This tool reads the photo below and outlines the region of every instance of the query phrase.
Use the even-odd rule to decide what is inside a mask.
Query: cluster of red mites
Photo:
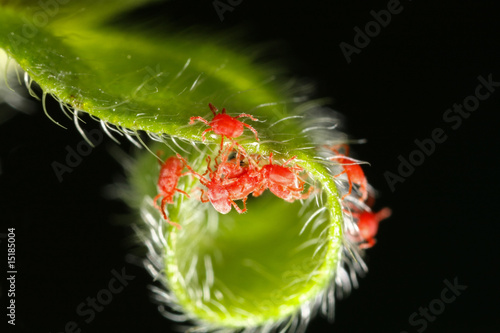
[[[165,205],[173,202],[173,197],[176,191],[180,192],[189,197],[187,193],[177,188],[178,181],[181,176],[188,175],[197,178],[206,189],[201,189],[200,201],[205,202],[210,202],[217,211],[223,214],[229,213],[233,206],[239,213],[243,213],[247,210],[246,205],[247,198],[251,194],[255,197],[259,196],[267,189],[277,196],[289,202],[300,199],[306,199],[312,191],[313,187],[303,194],[305,182],[299,175],[304,171],[299,165],[289,165],[297,157],[293,157],[282,164],[273,163],[273,154],[271,153],[266,161],[259,155],[248,155],[245,150],[235,139],[242,135],[245,126],[253,132],[257,141],[259,140],[257,131],[253,127],[238,120],[238,118],[247,117],[255,121],[254,117],[248,114],[242,114],[236,117],[229,116],[224,108],[219,114],[213,104],[208,104],[215,117],[209,122],[201,117],[191,117],[190,124],[194,124],[195,120],[202,121],[210,127],[202,133],[202,138],[205,142],[205,134],[211,131],[221,136],[221,146],[212,166],[211,156],[207,156],[207,168],[205,173],[201,174],[195,171],[180,154],[167,158],[161,167],[158,183],[159,193],[154,199],[155,208],[159,209],[166,221],[180,229],[177,223],[171,222],[165,212]],[[240,208],[234,200],[243,200],[243,208]],[[230,140],[230,145],[224,146],[224,137]],[[161,204],[157,205],[157,200],[162,197]],[[188,171],[183,173],[184,166]]]
[[[292,163],[296,156],[293,157],[281,164],[274,162],[272,152],[267,159],[259,155],[248,155],[245,150],[235,139],[242,135],[245,126],[253,132],[257,141],[259,140],[257,131],[253,127],[238,120],[238,118],[246,117],[256,121],[252,115],[244,114],[234,117],[226,114],[225,107],[219,114],[213,104],[208,104],[214,116],[212,120],[208,121],[201,117],[191,117],[190,124],[198,120],[210,127],[202,132],[202,140],[205,141],[205,133],[212,132],[221,136],[221,142],[220,149],[212,164],[211,156],[207,156],[207,170],[202,174],[195,171],[180,154],[168,158],[162,163],[158,183],[159,193],[154,199],[154,205],[162,214],[166,221],[180,229],[178,224],[170,221],[165,212],[165,205],[173,202],[173,197],[176,191],[190,197],[187,193],[177,188],[178,181],[180,177],[187,175],[197,178],[206,189],[200,188],[201,193],[200,200],[205,203],[210,202],[217,211],[223,214],[228,214],[233,206],[239,213],[243,213],[247,210],[246,202],[250,194],[258,198],[267,188],[276,196],[290,202],[308,198],[314,189],[312,185],[304,192],[305,181],[300,175],[305,172],[302,167]],[[328,147],[335,155],[329,159],[342,165],[343,171],[333,177],[346,174],[349,185],[349,191],[341,198],[344,199],[352,193],[353,185],[357,187],[360,194],[360,200],[364,203],[368,198],[367,182],[363,172],[358,162],[348,156],[348,145],[343,145]],[[353,207],[351,214],[357,221],[361,239],[356,239],[362,248],[367,248],[374,245],[379,222],[391,215],[390,209],[386,208],[377,213],[362,211]],[[235,200],[243,200],[243,209],[238,206]],[[230,141],[229,145],[224,146],[224,137]],[[156,203],[161,196],[161,205]],[[188,171],[183,173],[185,167]],[[340,153],[340,148],[345,153]]]
[[[367,181],[359,162],[349,157],[349,146],[345,145],[331,146],[326,148],[330,149],[335,155],[329,158],[343,166],[343,171],[333,177],[336,177],[346,174],[349,186],[349,191],[341,198],[343,200],[352,193],[353,185],[357,186],[360,196],[359,200],[364,204],[369,200]],[[386,207],[377,212],[367,211],[359,208],[365,205],[351,205],[347,204],[353,217],[357,223],[359,234],[354,237],[354,241],[361,243],[359,248],[369,248],[376,244],[375,237],[378,231],[379,222],[391,216],[392,213],[390,209]],[[374,204],[372,199],[369,206]],[[343,154],[338,151],[343,149]]]

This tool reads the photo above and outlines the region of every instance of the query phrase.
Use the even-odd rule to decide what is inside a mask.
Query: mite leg
[[[153,201],[154,205],[155,208],[161,211],[161,209],[159,205],[158,206],[157,201],[161,196],[162,198],[162,194],[158,194],[158,195],[154,197]]]
[[[258,140],[259,142],[258,133],[253,127],[248,124],[244,123],[242,123],[243,125],[244,126],[251,130],[254,134],[257,142]]]
[[[190,117],[190,121],[189,124],[194,124],[196,120],[200,121],[206,124],[207,125],[209,125],[209,122],[202,117],[201,116],[197,116],[195,117]]]
[[[203,131],[202,136],[202,138],[203,143],[206,139],[205,134],[211,131],[213,131],[213,130],[212,128],[208,128],[210,129],[205,129],[207,130]]]
[[[254,121],[258,121],[259,120],[255,118],[251,115],[249,114],[240,114],[240,115],[233,118],[240,118],[245,117],[249,118]]]
[[[181,193],[185,195],[189,198],[190,198],[189,194],[184,191],[177,188],[174,189],[174,190]]]
[[[238,212],[238,213],[242,214],[242,213],[246,212],[247,208],[246,210],[246,202],[245,204],[246,199],[245,197],[244,202],[244,208],[243,210],[239,208],[237,204],[232,200],[230,200],[230,202]]]

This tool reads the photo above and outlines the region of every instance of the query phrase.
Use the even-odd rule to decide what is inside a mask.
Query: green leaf
[[[123,195],[148,223],[143,225],[140,235],[149,245],[149,258],[163,258],[146,262],[149,267],[157,265],[155,269],[160,273],[154,277],[164,281],[169,290],[168,297],[160,295],[175,310],[188,313],[188,317],[206,328],[221,327],[237,328],[276,325],[296,313],[299,308],[311,305],[330,285],[338,263],[342,240],[340,228],[341,220],[326,191],[320,192],[321,187],[316,183],[318,193],[303,202],[288,203],[267,191],[260,197],[249,196],[247,213],[239,214],[234,209],[227,215],[218,214],[209,203],[202,203],[199,199],[199,183],[189,176],[181,176],[178,187],[191,194],[190,199],[183,195],[175,195],[175,204],[167,206],[169,219],[181,223],[182,229],[178,230],[161,222],[160,213],[153,205],[152,198],[158,194],[157,183],[160,167],[157,159],[149,153],[142,153],[138,158],[130,172],[132,191]],[[201,173],[206,169],[205,157],[210,151],[198,152],[184,144],[183,149],[196,170]],[[153,150],[162,149],[163,145],[156,145]],[[157,240],[166,237],[166,243]]]
[[[272,134],[265,131],[269,123],[283,118],[292,100],[273,78],[274,72],[255,66],[251,54],[237,52],[222,45],[219,39],[184,33],[173,34],[168,37],[159,37],[138,32],[134,29],[118,30],[102,25],[96,26],[79,24],[80,20],[86,22],[85,17],[100,10],[89,5],[81,15],[70,15],[70,18],[49,19],[47,24],[40,23],[35,14],[40,11],[6,7],[0,13],[0,44],[42,88],[47,93],[52,94],[62,101],[111,123],[135,130],[143,130],[200,140],[200,126],[187,126],[190,116],[210,114],[207,104],[211,103],[232,113],[250,112],[268,123],[255,124],[264,139]],[[262,106],[270,103],[281,103],[277,105]],[[58,18],[62,12],[53,17]]]
[[[306,170],[317,191],[307,203],[288,203],[268,193],[249,200],[247,214],[232,213],[220,216],[208,205],[194,198],[185,201],[181,195],[177,197],[176,205],[169,207],[169,215],[182,224],[183,230],[175,232],[165,226],[150,199],[157,194],[158,162],[149,152],[140,157],[131,175],[134,192],[129,203],[159,223],[160,237],[167,237],[167,244],[156,244],[158,253],[164,261],[164,278],[176,303],[170,306],[187,313],[188,317],[211,327],[249,327],[274,323],[295,313],[305,304],[313,302],[330,284],[339,261],[342,241],[342,211],[336,186],[332,177],[331,164],[318,154],[323,144],[339,141],[339,137],[332,138],[330,132],[314,128],[325,126],[324,119],[312,119],[306,112],[319,106],[319,101],[304,102],[304,89],[290,81],[281,81],[279,66],[266,66],[255,63],[259,52],[212,34],[203,35],[189,31],[158,34],[132,27],[114,26],[106,20],[146,1],[60,1],[46,1],[54,7],[41,6],[35,1],[0,1],[0,47],[7,51],[43,90],[61,102],[95,117],[122,130],[127,129],[137,134],[142,130],[157,139],[177,138],[189,163],[202,172],[205,168],[204,159],[206,154],[216,155],[220,137],[207,135],[206,143],[215,149],[199,153],[191,145],[202,142],[201,134],[208,127],[201,123],[188,125],[191,116],[212,117],[208,102],[233,115],[244,113],[253,115],[259,121],[248,121],[258,132],[259,142],[248,129],[238,140],[248,153],[267,157],[273,151],[276,161],[284,161],[296,156],[295,162]],[[188,177],[182,177],[181,186],[188,192],[197,185]]]

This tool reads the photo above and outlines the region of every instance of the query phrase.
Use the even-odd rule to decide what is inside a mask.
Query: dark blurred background
[[[122,21],[154,26],[173,21],[176,27],[195,26],[225,32],[245,30],[240,41],[247,44],[277,43],[270,57],[289,66],[291,75],[317,82],[317,97],[333,97],[331,106],[346,117],[345,130],[354,138],[365,138],[368,143],[352,147],[356,156],[371,163],[365,170],[369,181],[379,192],[376,209],[386,206],[393,208],[393,217],[381,224],[377,245],[366,253],[370,271],[350,297],[337,303],[335,321],[332,325],[320,316],[313,320],[307,332],[493,332],[499,330],[498,240],[496,206],[498,198],[498,115],[500,104],[500,86],[459,124],[443,120],[446,111],[475,93],[479,75],[500,83],[500,29],[498,9],[494,1],[401,1],[399,14],[392,15],[391,22],[347,61],[339,45],[344,42],[354,46],[355,26],[363,29],[373,18],[369,11],[386,9],[389,1],[242,1],[220,19],[211,1],[174,1],[149,6],[123,17]],[[123,174],[120,165],[110,155],[106,147],[114,144],[108,139],[98,146],[60,184],[51,166],[52,161],[63,162],[67,153],[65,146],[75,147],[83,139],[68,119],[65,123],[70,129],[61,129],[46,118],[38,102],[32,114],[19,113],[0,125],[0,189],[2,234],[7,226],[16,228],[17,260],[17,328],[24,332],[64,332],[66,323],[73,320],[83,332],[171,332],[176,325],[163,318],[149,299],[148,286],[152,280],[144,270],[125,261],[125,256],[131,252],[131,229],[116,222],[128,210],[123,203],[102,198],[103,188]],[[75,311],[78,305],[108,285],[113,269],[136,277],[88,325]],[[434,152],[392,188],[387,181],[387,172],[397,174],[401,156],[406,159],[419,148],[414,141],[429,139],[434,128],[441,128],[448,139],[436,144]],[[440,313],[427,321],[427,325],[409,323],[410,316],[440,299],[445,279],[468,287]],[[58,104],[49,101],[48,108],[57,114]],[[128,151],[131,145],[123,141],[122,148]],[[0,112],[9,108],[0,104]],[[97,127],[94,122],[85,128]]]

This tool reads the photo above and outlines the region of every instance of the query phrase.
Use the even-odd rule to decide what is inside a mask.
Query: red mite
[[[167,203],[172,204],[174,203],[173,198],[176,191],[184,194],[189,197],[187,193],[177,188],[178,181],[181,176],[183,176],[182,171],[184,167],[183,163],[178,157],[173,156],[166,159],[162,164],[158,181],[158,187],[160,192],[154,199],[154,205],[162,214],[165,220],[172,225],[179,229],[181,228],[179,224],[171,221],[168,217],[165,212],[165,206]],[[161,205],[158,207],[157,200],[162,196]]]
[[[186,167],[203,185],[207,187],[207,192],[203,190],[200,198],[202,202],[210,202],[217,211],[223,214],[228,214],[233,206],[240,214],[246,211],[246,204],[247,196],[255,190],[261,184],[261,177],[259,171],[255,169],[252,165],[241,167],[238,158],[234,163],[227,161],[227,154],[223,154],[221,163],[216,163],[216,167],[215,171],[210,168],[210,157],[207,157],[207,167],[208,179],[195,171],[189,166],[183,157],[178,154],[178,158],[183,161]],[[242,209],[233,201],[243,199],[244,208]]]
[[[337,156],[332,157],[329,159],[338,161],[338,163],[342,165],[344,171],[343,171],[333,177],[338,177],[345,173],[347,177],[349,184],[349,189],[348,193],[343,196],[342,199],[343,200],[352,193],[353,184],[359,185],[359,190],[361,193],[361,199],[364,203],[368,197],[367,180],[361,166],[354,161],[350,158],[346,156],[349,150],[347,145],[342,145],[346,152],[346,155],[341,154],[337,151],[335,146],[333,147],[327,147],[331,150],[337,154]]]
[[[269,164],[263,166],[260,172],[262,173],[263,181],[259,189],[252,194],[255,196],[259,196],[267,187],[275,195],[289,202],[293,202],[295,200],[306,199],[310,194],[313,188],[310,186],[308,193],[302,193],[305,181],[301,179],[298,175],[298,173],[304,170],[299,166],[287,167],[286,165],[296,158],[296,156],[291,158],[281,165],[273,164],[273,155],[271,151],[269,157]]]
[[[215,177],[222,183],[228,192],[231,199],[236,200],[243,200],[244,207],[243,211],[246,211],[246,202],[248,195],[260,188],[263,182],[263,175],[262,170],[259,170],[257,163],[255,160],[260,158],[260,156],[246,156],[248,164],[244,166],[240,165],[244,162],[240,159],[240,155],[239,151],[235,158],[228,160],[227,155],[224,155],[224,161],[216,165]],[[245,157],[245,153],[243,150],[243,154]],[[231,151],[232,147],[228,150]]]
[[[263,179],[262,173],[258,170],[253,168],[254,167],[250,165],[243,167],[243,172],[238,177],[232,178],[228,178],[224,179],[223,183],[228,192],[231,199],[236,200],[243,200],[244,207],[243,212],[246,211],[246,201],[248,196],[253,192],[255,197],[255,191],[259,189],[262,185]]]
[[[370,248],[375,245],[376,242],[375,237],[378,231],[379,224],[381,221],[390,217],[392,213],[391,209],[387,208],[381,209],[378,213],[368,212],[364,212],[360,214],[356,213],[353,213],[353,216],[358,219],[358,226],[360,235],[363,241],[366,241],[360,245],[360,248],[365,249]]]
[[[214,115],[214,117],[210,122],[199,116],[193,117],[190,118],[190,124],[194,124],[196,119],[211,127],[207,129],[202,133],[202,140],[206,141],[205,134],[212,131],[216,134],[221,135],[222,138],[221,143],[221,151],[223,146],[224,136],[232,140],[242,135],[245,127],[251,130],[255,135],[257,141],[259,141],[258,134],[256,130],[251,126],[236,119],[238,118],[247,117],[255,121],[258,121],[252,115],[248,114],[240,114],[239,116],[233,117],[227,114],[225,108],[222,109],[221,113],[217,113],[218,109],[209,102],[209,106]]]

